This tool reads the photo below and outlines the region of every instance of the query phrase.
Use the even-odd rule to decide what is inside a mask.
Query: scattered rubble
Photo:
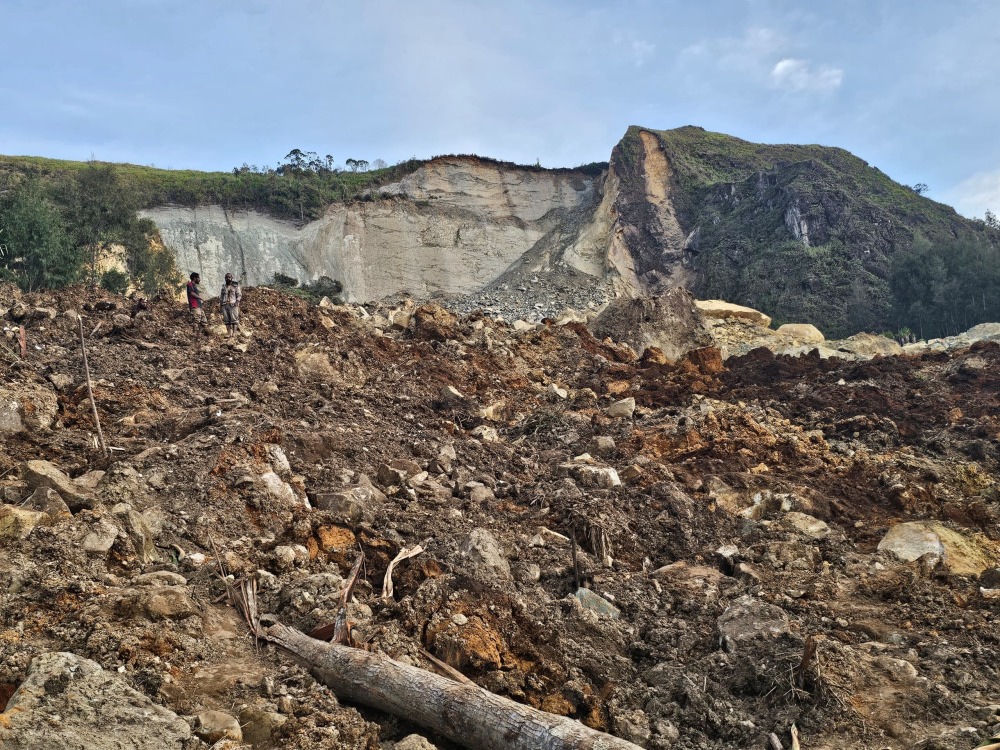
[[[344,581],[361,551],[365,559],[346,616],[352,644],[428,670],[439,669],[427,654],[492,692],[587,724],[653,750],[767,747],[772,735],[789,748],[794,724],[804,747],[971,748],[1000,732],[996,701],[1000,575],[1000,348],[987,327],[965,346],[863,356],[800,328],[761,335],[812,348],[796,358],[758,347],[692,346],[676,358],[597,337],[580,320],[533,322],[522,330],[480,312],[458,315],[434,306],[414,306],[404,315],[351,307],[319,307],[264,289],[245,290],[246,331],[235,348],[216,338],[192,338],[183,310],[164,302],[126,328],[111,320],[123,301],[81,288],[29,296],[1,287],[0,311],[23,306],[30,353],[21,361],[12,339],[4,343],[0,396],[0,744],[16,748],[141,746],[351,749],[455,747],[408,721],[347,704],[281,651],[252,642],[225,584],[253,577],[262,610],[307,633],[335,623]],[[89,362],[109,457],[98,451],[70,310],[84,310]],[[729,319],[712,333],[760,324]],[[812,353],[818,345],[840,354],[827,358]],[[35,321],[26,311],[53,310]]]

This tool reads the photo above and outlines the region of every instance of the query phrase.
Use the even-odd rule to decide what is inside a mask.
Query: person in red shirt
[[[190,280],[186,285],[187,298],[190,311],[191,311],[194,323],[194,332],[197,336],[200,327],[204,330],[207,325],[207,321],[203,307],[204,302],[199,290],[200,276],[197,272],[190,273]]]

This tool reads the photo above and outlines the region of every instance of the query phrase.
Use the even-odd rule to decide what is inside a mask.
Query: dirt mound
[[[243,334],[234,341],[194,333],[185,310],[166,302],[133,316],[126,300],[82,289],[13,299],[0,289],[0,313],[16,305],[26,328],[27,357],[20,359],[17,323],[6,315],[0,390],[8,404],[0,458],[0,697],[4,703],[31,675],[33,658],[68,651],[116,676],[116,696],[135,689],[188,722],[193,749],[240,730],[243,743],[259,748],[366,748],[419,746],[420,728],[376,711],[344,705],[282,652],[256,646],[227,600],[223,576],[256,577],[261,609],[306,632],[335,621],[343,580],[360,550],[366,559],[348,614],[355,644],[433,670],[426,652],[490,690],[654,748],[766,747],[772,733],[788,748],[794,723],[805,747],[970,748],[1000,730],[996,699],[1000,571],[990,566],[975,576],[933,552],[906,561],[881,542],[898,523],[921,522],[956,546],[993,550],[1000,535],[1000,345],[984,341],[964,350],[859,361],[779,356],[762,348],[723,362],[717,349],[699,348],[676,361],[596,338],[580,323],[519,331],[479,314],[463,317],[430,305],[396,327],[355,307],[316,307],[266,289],[246,289]],[[79,350],[77,313],[83,315],[94,392],[109,455],[99,452]],[[419,543],[424,552],[395,566],[392,597],[382,597],[383,580],[392,558]],[[0,713],[0,746],[7,740],[15,717]],[[60,696],[61,677],[44,688]],[[633,398],[635,409],[607,409]]]

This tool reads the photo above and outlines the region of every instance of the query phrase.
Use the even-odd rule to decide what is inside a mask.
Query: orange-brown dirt
[[[306,632],[335,620],[340,587],[359,551],[366,559],[349,613],[355,643],[432,670],[422,648],[490,690],[581,721],[650,748],[764,748],[771,732],[788,748],[793,723],[805,748],[970,748],[1000,731],[1000,645],[997,561],[977,575],[955,575],[940,557],[903,562],[876,546],[898,522],[935,520],[989,549],[1000,537],[1000,347],[991,343],[952,353],[853,362],[776,356],[763,349],[722,362],[713,349],[699,349],[677,364],[595,337],[580,323],[521,332],[477,314],[460,318],[433,306],[419,310],[407,328],[380,328],[354,307],[316,307],[267,289],[246,290],[244,336],[194,335],[185,310],[167,301],[128,319],[128,301],[81,288],[27,297],[6,286],[0,292],[0,313],[8,309],[0,386],[24,424],[0,436],[1,502],[16,509],[32,494],[24,462],[48,460],[90,490],[90,501],[70,504],[73,515],[42,518],[29,533],[0,536],[0,698],[25,678],[32,658],[45,651],[69,651],[91,658],[183,717],[208,709],[272,712],[286,719],[257,748],[385,748],[418,728],[373,710],[343,705],[284,654],[254,643],[224,595],[221,575],[257,576],[261,609]],[[82,313],[97,405],[110,456],[97,451],[75,320]],[[619,613],[580,604],[568,536],[577,539],[580,581]],[[396,566],[393,598],[381,598],[386,567],[401,549],[419,543],[426,551]],[[637,403],[632,418],[609,418],[604,407],[629,396]],[[28,358],[19,359],[15,334],[19,322],[26,327]],[[476,528],[495,539],[495,557],[474,541]],[[594,476],[593,468],[615,468],[622,484]],[[816,534],[801,525],[803,518],[827,524]]]

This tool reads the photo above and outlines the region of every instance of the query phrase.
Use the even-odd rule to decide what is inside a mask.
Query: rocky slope
[[[223,576],[255,578],[262,609],[305,631],[334,621],[343,578],[360,550],[367,560],[349,612],[355,644],[433,670],[428,653],[490,690],[599,727],[649,748],[790,747],[793,724],[804,748],[967,749],[1000,732],[997,602],[1000,598],[1000,345],[983,341],[961,349],[857,361],[776,355],[763,348],[724,361],[714,347],[698,348],[673,365],[654,349],[640,355],[577,324],[514,327],[481,315],[459,317],[433,305],[406,312],[311,306],[264,289],[247,290],[245,335],[235,342],[192,336],[184,312],[167,303],[130,317],[123,300],[75,290],[24,298],[4,286],[0,387],[0,745],[6,748],[155,746],[350,749],[450,747],[400,719],[343,704],[283,653],[254,644],[226,595]],[[111,456],[99,455],[79,356],[77,313],[84,316],[96,402]],[[392,596],[381,595],[389,560],[417,543],[426,551],[396,567]],[[26,359],[17,355],[17,325],[26,328]]]

